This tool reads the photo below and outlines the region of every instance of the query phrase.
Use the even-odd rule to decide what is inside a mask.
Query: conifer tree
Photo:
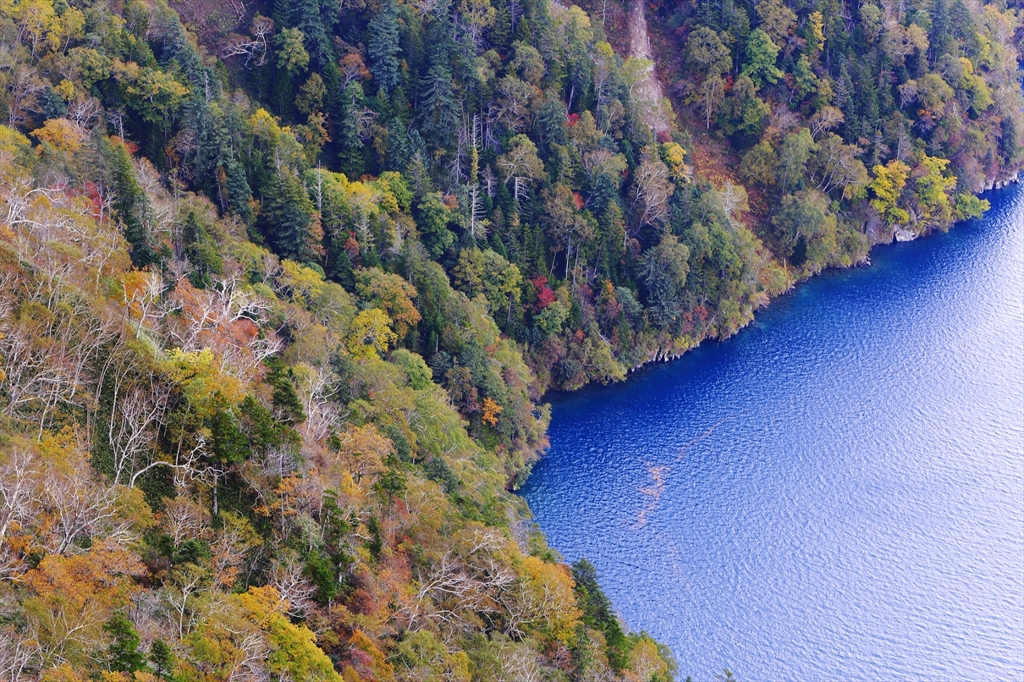
[[[311,232],[314,208],[301,179],[291,171],[284,169],[273,175],[263,193],[263,208],[260,215],[264,234],[273,250],[283,257],[303,262],[312,261],[316,258],[315,247],[311,242]]]
[[[370,68],[376,84],[386,92],[390,93],[399,83],[399,61],[397,56],[401,50],[397,20],[397,5],[395,0],[384,0],[381,9],[373,16],[368,26],[368,41],[367,50],[370,61]]]
[[[141,640],[131,621],[123,613],[117,612],[104,624],[104,629],[112,639],[107,651],[109,671],[133,673],[145,668],[145,658],[139,650]]]
[[[172,674],[174,668],[175,658],[173,650],[168,644],[161,639],[155,639],[150,648],[149,659],[153,666],[155,671],[155,675],[160,679],[170,682],[174,679]]]

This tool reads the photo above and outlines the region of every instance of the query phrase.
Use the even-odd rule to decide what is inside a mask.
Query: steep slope
[[[624,379],[628,369],[734,333],[769,299],[798,278],[863,259],[872,238],[923,234],[984,210],[972,191],[1015,174],[1024,158],[1018,65],[1020,14],[1000,5],[931,0],[893,6],[769,1],[582,8],[539,0],[184,2],[194,32],[161,0],[110,5],[83,0],[22,0],[0,4],[0,217],[0,482],[5,506],[0,511],[0,662],[12,676],[127,679],[137,672],[169,679],[319,679],[670,678],[669,660],[648,637],[624,635],[586,564],[569,570],[526,528],[514,489],[546,446],[544,392]],[[666,109],[649,63],[644,21],[674,33],[686,71],[664,89],[740,162],[694,140]],[[637,33],[632,56],[615,52],[603,25],[631,13]]]
[[[15,680],[333,680],[672,679],[671,657],[647,636],[623,633],[588,564],[564,565],[529,526],[521,500],[507,493],[545,447],[548,410],[536,402],[544,387],[523,359],[521,346],[498,329],[521,319],[524,283],[518,267],[484,245],[500,214],[484,187],[496,188],[496,169],[514,171],[503,186],[507,209],[526,203],[540,177],[536,145],[524,135],[498,158],[495,139],[472,117],[466,136],[440,155],[422,156],[423,136],[394,132],[420,126],[397,88],[367,97],[360,83],[393,76],[392,25],[371,12],[359,19],[377,34],[366,63],[346,46],[352,27],[345,14],[332,25],[333,40],[317,44],[317,7],[282,5],[273,17],[245,16],[249,37],[225,31],[201,11],[233,5],[190,6],[215,52],[207,52],[161,2],[129,2],[123,7],[42,1],[0,4],[0,41],[7,60],[1,74],[0,189],[0,676]],[[535,101],[539,49],[525,42],[517,50],[523,79],[509,80],[503,121],[518,121],[517,96]],[[436,123],[449,122],[444,83],[475,46],[453,42],[434,55]],[[545,5],[530,10],[535,32],[584,30],[589,20],[577,10],[562,10],[557,25]],[[565,290],[534,286],[559,326],[570,312]],[[564,102],[552,94],[548,106],[554,145],[567,143]],[[400,172],[388,168],[403,151],[394,140],[414,144]],[[442,11],[431,30],[452,39]],[[571,191],[552,200],[575,206]],[[585,227],[567,217],[568,234]]]
[[[670,114],[664,110],[663,103],[665,97],[661,83],[654,68],[654,58],[648,32],[643,0],[632,0],[629,12],[629,32],[630,54],[633,58],[650,62],[651,66],[646,75],[634,88],[634,95],[641,103],[645,112],[644,120],[658,136],[670,132]]]

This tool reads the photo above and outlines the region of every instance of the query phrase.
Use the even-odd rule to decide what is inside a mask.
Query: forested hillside
[[[973,192],[1016,173],[1024,159],[1017,46],[1022,36],[1019,9],[942,0],[882,5],[799,0],[649,6],[683,58],[670,89],[686,124],[678,124],[670,105],[639,97],[652,63],[624,55],[621,5],[565,6],[542,0],[282,0],[267,4],[230,0],[129,0],[0,0],[0,466],[0,677],[13,680],[670,680],[675,664],[649,636],[624,633],[587,562],[565,567],[527,524],[522,502],[511,494],[546,445],[545,390],[620,380],[635,366],[736,332],[768,298],[824,267],[857,263],[873,240],[915,235],[985,210]],[[738,158],[734,175],[715,172]]]

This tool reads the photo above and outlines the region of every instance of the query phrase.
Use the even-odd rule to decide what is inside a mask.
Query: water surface
[[[993,208],[985,218],[958,226],[948,234],[873,250],[873,266],[824,275],[771,304],[748,329],[722,344],[706,344],[677,362],[636,373],[627,383],[555,399],[550,451],[536,467],[523,492],[551,545],[572,560],[586,555],[598,568],[606,591],[630,629],[645,630],[670,646],[684,676],[706,681],[727,666],[744,682],[759,680],[1024,680],[1024,189],[990,193]]]

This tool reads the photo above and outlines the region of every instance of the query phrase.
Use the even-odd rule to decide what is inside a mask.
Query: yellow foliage
[[[825,40],[825,36],[823,31],[824,27],[824,22],[822,13],[818,11],[814,11],[809,15],[808,20],[810,29],[809,34],[813,41],[814,48],[819,51],[824,46]]]
[[[669,664],[662,657],[656,642],[649,637],[643,635],[633,646],[629,658],[629,663],[638,680],[649,680],[657,676],[657,679],[669,679]]]
[[[315,634],[304,626],[291,623],[281,610],[287,603],[273,586],[261,587],[251,587],[247,592],[234,597],[252,621],[266,633],[270,651],[266,658],[269,669],[281,676],[287,675],[296,680],[342,682],[342,677],[335,672],[332,662],[322,650],[317,647]]]
[[[247,122],[250,129],[256,135],[268,139],[272,139],[281,133],[281,128],[274,117],[267,111],[263,108],[259,108],[250,117]]]
[[[86,663],[106,639],[101,627],[116,609],[124,606],[136,588],[130,577],[144,574],[146,568],[133,553],[107,540],[96,544],[87,552],[73,556],[47,555],[36,568],[25,574],[24,583],[33,593],[24,603],[25,614],[38,638],[45,664],[57,659],[81,665]]]
[[[678,180],[689,180],[691,173],[690,169],[685,162],[685,150],[678,144],[674,142],[669,142],[661,144],[661,155],[663,160],[669,168],[671,175]]]
[[[373,677],[376,682],[389,682],[394,679],[394,667],[387,659],[385,655],[375,643],[361,630],[357,628],[349,640],[350,647],[357,649],[367,654],[372,661]],[[353,668],[346,668],[346,673],[350,671],[358,676]],[[347,681],[350,676],[345,676]]]
[[[485,397],[483,403],[483,414],[481,419],[492,427],[496,427],[498,422],[498,416],[501,412],[503,408],[495,401],[489,397]]]
[[[548,563],[535,556],[528,556],[523,561],[523,569],[528,581],[528,590],[533,599],[535,614],[546,634],[564,643],[569,642],[573,636],[582,613],[577,606],[574,591],[575,584],[569,569],[565,565]]]
[[[102,682],[131,682],[132,678],[126,673],[109,671],[103,671],[101,674],[101,678]]]
[[[20,157],[24,157],[26,153],[31,150],[31,144],[28,138],[21,133],[7,126],[0,125],[0,162],[5,168],[11,164]]]
[[[885,166],[877,165],[872,169],[875,177],[868,187],[874,192],[875,196],[870,203],[890,224],[906,224],[909,219],[909,214],[903,209],[898,207],[897,203],[902,195],[910,169],[906,164],[898,160],[892,160]]]
[[[84,131],[66,118],[48,119],[42,126],[31,134],[43,143],[48,144],[60,153],[74,154],[81,150],[85,137]]]
[[[29,46],[34,56],[39,51],[54,51],[60,48],[67,33],[50,0],[22,0],[11,8],[10,13],[18,24],[21,31],[22,38]]]
[[[43,433],[37,448],[41,459],[46,465],[49,470],[59,475],[77,475],[90,466],[85,446],[79,439],[78,432],[70,427],[66,427],[57,432],[47,432]]]
[[[384,461],[395,452],[392,441],[381,434],[373,424],[368,424],[364,426],[352,426],[343,434],[339,438],[339,457],[353,477],[356,483],[360,483],[363,478],[372,479],[385,470]]]
[[[75,85],[73,81],[64,78],[54,89],[67,103],[73,100],[75,95]]]
[[[179,386],[199,416],[211,416],[217,408],[226,404],[238,404],[244,397],[244,387],[238,379],[224,373],[217,362],[213,351],[209,348],[193,352],[186,352],[177,347],[167,352],[167,360],[164,366],[167,375],[171,381]]]
[[[145,499],[145,493],[139,488],[129,488],[125,486],[117,486],[114,506],[118,518],[130,521],[133,527],[138,531],[144,531],[155,527],[158,522],[156,516]]]
[[[298,297],[307,302],[321,293],[325,287],[325,282],[322,276],[313,269],[290,260],[284,260],[280,263],[284,274],[280,277],[281,283],[291,289],[294,296]]]
[[[66,663],[55,668],[50,669],[43,673],[42,678],[42,682],[84,682],[88,679],[83,675],[75,670],[71,664]]]
[[[345,346],[354,357],[362,359],[379,359],[380,355],[386,352],[392,344],[398,340],[398,336],[391,328],[392,321],[385,312],[377,308],[372,308],[360,312],[352,322]]]

